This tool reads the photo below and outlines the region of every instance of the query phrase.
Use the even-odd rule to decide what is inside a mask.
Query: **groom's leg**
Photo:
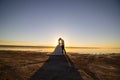
[[[66,56],[66,51],[64,47],[64,53]]]
[[[62,45],[62,53],[66,55],[66,51],[65,50],[64,45]]]
[[[63,55],[64,46],[62,44],[62,53]]]

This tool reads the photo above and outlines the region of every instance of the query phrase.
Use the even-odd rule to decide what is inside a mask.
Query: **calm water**
[[[66,48],[67,53],[68,52],[81,53],[82,54],[87,53],[96,54],[109,53],[120,53],[120,49],[85,49],[81,48],[83,49],[79,48]],[[0,50],[7,50],[20,51],[30,51],[43,52],[53,52],[55,48],[48,48],[34,47],[0,47]]]

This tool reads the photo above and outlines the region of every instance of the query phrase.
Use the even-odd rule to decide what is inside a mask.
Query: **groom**
[[[66,53],[66,51],[64,45],[65,47],[64,40],[61,38],[58,39],[59,43],[60,47],[61,45],[62,51],[62,55],[63,53],[63,51],[65,55]]]

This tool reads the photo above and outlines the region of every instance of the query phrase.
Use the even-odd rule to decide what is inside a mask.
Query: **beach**
[[[55,56],[51,56],[50,53],[44,52],[23,51],[7,51],[1,50],[0,53],[0,80],[38,80],[36,79],[43,80],[119,80],[120,78],[120,64],[120,54],[116,53],[118,54],[113,53],[111,54],[83,54],[71,53],[67,53],[67,56],[61,56],[57,55]]]
[[[120,0],[0,0],[0,12],[1,10],[0,17],[0,80],[120,80]]]

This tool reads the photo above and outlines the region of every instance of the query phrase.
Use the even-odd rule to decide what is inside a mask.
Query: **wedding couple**
[[[66,54],[65,45],[64,40],[61,38],[58,39],[58,44],[55,49],[52,55],[62,55]]]

